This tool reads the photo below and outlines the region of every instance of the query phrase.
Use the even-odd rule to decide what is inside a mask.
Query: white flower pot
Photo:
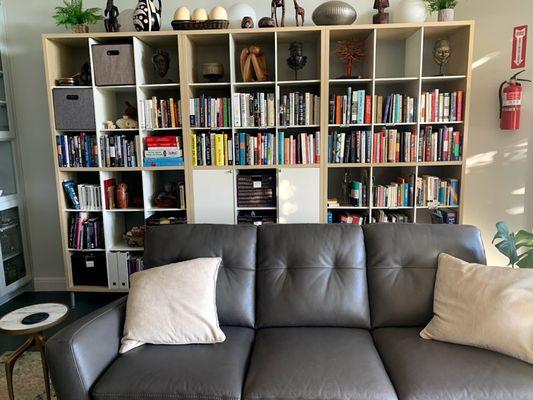
[[[444,22],[445,21],[453,21],[454,19],[454,9],[443,9],[438,11],[438,21]]]

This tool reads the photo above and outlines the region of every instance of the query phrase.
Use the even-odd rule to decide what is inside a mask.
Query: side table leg
[[[46,358],[45,351],[45,338],[41,333],[34,335],[35,345],[39,350],[41,355],[42,364],[44,379],[46,394],[46,399],[51,400],[51,395],[49,375]]]
[[[10,400],[14,400],[13,374],[14,365],[17,360],[26,350],[32,346],[35,338],[31,337],[26,340],[26,342],[8,357],[5,363],[6,376],[7,382],[7,387]]]
[[[75,309],[76,307],[76,303],[75,292],[70,291],[70,305],[71,309]]]

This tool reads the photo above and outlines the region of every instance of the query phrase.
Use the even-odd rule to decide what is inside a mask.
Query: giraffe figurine
[[[271,3],[271,18],[274,18],[276,26],[277,27],[279,26],[284,27],[285,11],[285,0],[272,0]],[[279,8],[280,6],[282,10],[282,14],[280,24],[278,24],[277,13],[277,8]]]
[[[302,17],[301,18],[301,26],[305,25],[304,24],[305,9],[298,4],[297,1],[298,0],[293,0],[294,3],[295,13],[296,26],[300,26],[298,20],[298,16]]]

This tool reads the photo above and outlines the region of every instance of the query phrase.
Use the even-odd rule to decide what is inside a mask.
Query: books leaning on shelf
[[[371,161],[371,131],[352,131],[347,133],[334,131],[328,134],[328,163],[366,163]]]
[[[432,224],[456,224],[458,220],[457,219],[457,213],[455,210],[445,209],[434,209],[430,216]]]
[[[56,135],[56,150],[59,167],[98,167],[98,150],[96,136],[93,134],[88,134],[83,132],[76,135]]]
[[[397,132],[397,129],[389,129],[374,133],[372,146],[373,152],[373,162],[378,163],[410,162],[414,162],[416,159],[416,154],[417,136],[416,131]]]
[[[111,179],[107,179],[103,181],[104,189],[104,199],[105,207],[107,210],[116,208],[115,196],[116,190],[116,180],[112,178]]]
[[[376,210],[375,218],[373,218],[373,222],[378,223],[409,223],[410,221],[409,217],[406,215],[399,213],[387,213],[383,210]]]
[[[71,180],[63,180],[62,185],[64,189],[69,206],[69,208],[90,211],[98,211],[102,209],[101,202],[101,194],[99,185],[83,184],[76,185],[75,181]]]
[[[379,124],[382,123],[386,124],[395,123],[413,123],[417,122],[417,98],[401,94],[393,94],[386,96],[375,95],[376,106],[375,111],[375,123]]]
[[[145,145],[143,166],[146,167],[169,166],[183,166],[184,164],[182,140],[180,136],[149,136],[144,139]]]
[[[318,125],[320,120],[320,98],[319,96],[309,92],[302,93],[298,92],[291,92],[280,96],[279,103],[279,126],[293,126]]]
[[[138,167],[137,151],[139,140],[139,136],[135,135],[132,140],[131,136],[122,135],[102,135],[100,138],[100,147],[102,163],[104,167]]]
[[[189,101],[190,108],[189,113],[191,127],[209,127],[214,128],[231,127],[231,112],[230,99],[219,97],[218,98],[202,95],[198,98],[191,98]]]
[[[421,103],[420,122],[451,122],[462,121],[463,117],[463,91],[459,90],[452,92],[442,92],[438,89],[436,89],[431,92],[423,92],[421,96]]]
[[[420,129],[419,147],[418,152],[418,161],[434,162],[439,161],[458,161],[461,159],[462,149],[462,132],[456,131],[451,127],[444,126],[434,131],[431,125]]]
[[[329,100],[329,124],[341,125],[354,124],[371,124],[371,117],[372,99],[370,95],[366,94],[366,90],[355,90],[350,87],[348,87],[345,95],[339,95],[331,94]]]
[[[138,105],[139,125],[140,129],[176,128],[181,127],[181,112],[179,99],[170,98],[168,99],[159,99],[155,96],[150,99],[138,101]]]
[[[87,212],[70,213],[69,228],[69,235],[68,242],[69,248],[78,250],[85,249],[100,249],[104,248],[102,220],[100,216],[96,216]]]
[[[422,207],[426,206],[430,208],[440,206],[457,206],[459,203],[459,180],[451,178],[443,178],[427,175],[417,178],[416,185],[416,193],[417,205]]]
[[[192,147],[192,160],[193,166],[224,166],[233,164],[233,141],[230,133],[214,132],[204,132],[200,133],[191,133]]]
[[[373,185],[373,207],[384,208],[412,207],[414,203],[414,189],[415,179],[414,175],[410,175],[408,180],[402,177],[397,178],[396,181],[386,185]]]
[[[271,127],[275,125],[275,98],[273,93],[268,93],[261,92],[257,93],[233,93],[233,119],[235,127]]]
[[[320,132],[317,131],[313,133],[299,133],[287,134],[284,132],[278,132],[277,144],[278,164],[294,165],[295,164],[313,164],[320,163]]]
[[[253,134],[241,132],[237,132],[234,136],[235,140],[235,165],[273,165],[275,160],[275,153],[274,149],[275,145],[275,135],[270,132],[258,132],[257,134]]]

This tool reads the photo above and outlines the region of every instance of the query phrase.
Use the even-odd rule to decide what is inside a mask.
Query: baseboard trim
[[[66,279],[62,277],[34,277],[33,281],[34,291],[66,291]]]

